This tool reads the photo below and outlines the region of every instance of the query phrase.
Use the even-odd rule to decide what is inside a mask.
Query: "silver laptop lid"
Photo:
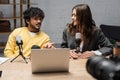
[[[54,49],[32,49],[31,52],[31,59],[32,73],[41,72],[48,72],[63,71],[68,71],[69,69],[69,60],[70,50],[66,48],[56,48]]]

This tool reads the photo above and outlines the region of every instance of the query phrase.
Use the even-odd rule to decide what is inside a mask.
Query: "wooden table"
[[[0,65],[0,70],[2,70],[2,75],[0,79],[1,80],[95,80],[86,70],[86,66],[85,68],[86,62],[88,60],[84,59],[80,59],[76,60],[70,59],[70,61],[69,72],[55,73],[44,73],[36,74],[32,74],[31,69],[31,62],[29,61],[27,65],[22,58],[21,59],[17,59],[13,62],[12,63],[9,61],[6,62]]]

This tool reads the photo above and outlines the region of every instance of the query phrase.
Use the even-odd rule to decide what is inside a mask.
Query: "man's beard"
[[[31,23],[30,26],[35,32],[39,32],[40,30],[40,26],[39,24],[39,28],[37,28],[33,25]]]

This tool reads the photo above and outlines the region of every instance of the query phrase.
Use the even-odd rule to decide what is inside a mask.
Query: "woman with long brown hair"
[[[70,51],[71,57],[76,58],[80,57],[81,58],[86,58],[90,57],[94,55],[101,55],[105,56],[111,54],[112,52],[112,45],[109,40],[105,37],[101,30],[97,27],[96,26],[94,20],[92,18],[92,14],[90,8],[87,4],[79,4],[75,6],[74,6],[72,10],[72,23],[67,24],[67,28],[63,31],[63,37],[61,47],[64,48],[69,48],[72,50]],[[75,40],[75,35],[76,33],[80,33],[81,35],[81,40],[79,45],[78,43],[79,47],[79,51],[81,52],[80,56],[77,56],[80,54],[76,53],[76,46],[77,44]]]

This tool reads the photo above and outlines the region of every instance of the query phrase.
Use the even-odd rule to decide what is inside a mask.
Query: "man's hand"
[[[55,42],[49,42],[44,45],[43,44],[43,48],[56,48],[54,46]]]

